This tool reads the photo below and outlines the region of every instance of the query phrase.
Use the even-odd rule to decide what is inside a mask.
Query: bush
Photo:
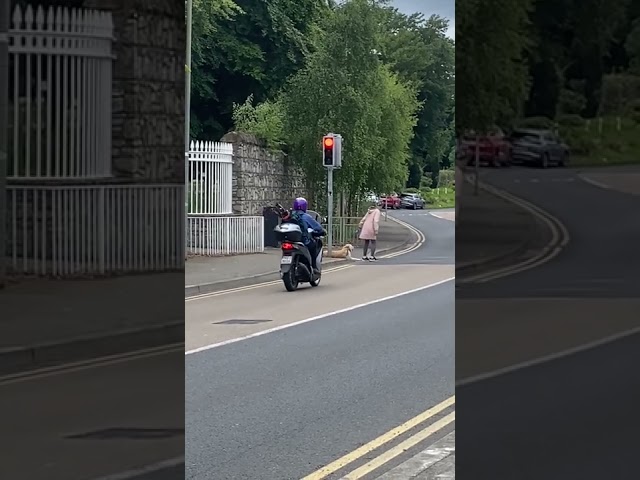
[[[243,132],[252,134],[261,139],[266,141],[269,148],[273,150],[281,149],[283,145],[284,131],[284,119],[281,106],[278,102],[267,101],[255,106],[253,104],[253,94],[246,99],[245,104],[233,104],[233,119],[236,130]]]
[[[580,93],[568,89],[564,89],[560,92],[559,105],[559,110],[565,114],[573,114],[577,115],[585,109],[587,102],[586,97]]]
[[[440,170],[438,180],[438,187],[440,188],[449,187],[453,187],[455,177],[455,173],[453,169],[444,169]]]
[[[563,115],[560,115],[557,119],[559,125],[561,126],[584,127],[586,124],[586,120],[579,115],[575,114],[567,114]]]
[[[528,117],[520,120],[517,126],[521,128],[544,129],[552,129],[556,126],[554,121],[546,117],[541,116],[537,117]]]
[[[633,121],[637,124],[640,124],[640,100],[634,100],[634,101],[630,103],[629,108],[630,116]]]

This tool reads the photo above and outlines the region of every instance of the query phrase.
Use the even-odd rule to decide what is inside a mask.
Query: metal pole
[[[8,98],[8,70],[9,66],[8,55],[8,36],[10,12],[10,0],[0,0],[0,288],[4,287],[6,283],[6,219],[7,195],[6,188],[7,162]]]
[[[479,162],[480,154],[480,136],[476,133],[475,156],[475,169],[474,190],[474,194],[476,197],[479,193],[479,166],[480,160]]]
[[[328,222],[327,229],[327,237],[328,243],[327,247],[328,257],[330,257],[332,252],[333,230],[333,167],[327,167],[327,206],[328,210],[327,221]]]
[[[184,217],[185,221],[184,230],[184,239],[185,259],[187,258],[188,246],[188,239],[189,185],[189,162],[190,136],[190,110],[191,76],[191,48],[192,26],[192,0],[187,0],[187,25],[186,48],[186,64],[185,69],[186,73],[185,80],[185,149],[184,166],[185,176],[184,180],[185,184],[185,212]]]

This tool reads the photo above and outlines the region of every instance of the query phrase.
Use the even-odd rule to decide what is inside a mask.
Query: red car
[[[495,126],[488,135],[479,137],[479,157],[480,165],[487,165],[493,167],[510,166],[510,143],[502,130]],[[463,136],[461,144],[461,155],[469,166],[475,165],[476,149],[476,136],[474,132],[468,132]]]
[[[382,209],[399,209],[401,204],[400,197],[396,194],[392,194],[388,196],[381,196],[380,200],[379,205]]]

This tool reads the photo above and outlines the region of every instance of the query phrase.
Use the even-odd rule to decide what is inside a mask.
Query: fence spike
[[[45,17],[44,8],[40,5],[37,7],[35,19],[36,17],[36,26],[38,30],[42,30],[43,28],[42,29],[44,22]]]
[[[22,23],[22,11],[20,7],[20,5],[16,5],[16,7],[12,16],[13,25],[13,29],[18,30],[22,30],[21,21]]]
[[[55,30],[60,31],[64,30],[63,29],[63,10],[61,6],[56,7],[55,20]]]
[[[30,30],[33,29],[34,14],[32,6],[28,4],[24,13],[25,27],[26,30]]]
[[[50,5],[47,10],[46,21],[48,30],[55,30],[55,13],[54,9],[52,5]]]
[[[63,30],[67,32],[69,31],[70,20],[69,15],[69,9],[65,7],[62,11],[62,22]]]

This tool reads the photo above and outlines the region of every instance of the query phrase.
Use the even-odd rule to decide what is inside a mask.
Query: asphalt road
[[[465,285],[456,291],[456,377],[460,381],[520,362],[530,361],[640,326],[640,284],[637,280],[638,262],[637,247],[640,243],[640,198],[596,187],[581,180],[573,169],[513,169],[482,172],[484,181],[537,205],[556,217],[567,227],[572,240],[556,258],[533,269],[486,283]],[[634,373],[640,360],[640,335],[636,334],[621,340],[504,375],[457,386],[458,425],[456,435],[456,469],[461,478],[507,480],[580,478],[586,480],[607,478],[616,479],[640,478],[636,457],[640,447],[636,436],[640,425],[637,407],[640,396],[640,377]]]
[[[0,379],[0,442],[2,449],[0,468],[0,478],[16,480],[92,480],[98,478],[134,478],[140,480],[152,480],[176,479],[175,472],[183,470],[180,465],[150,474],[142,474],[129,477],[108,477],[170,459],[182,456],[184,451],[184,369],[183,350],[178,346],[170,350],[107,362],[103,361],[81,368],[63,370],[54,374],[31,375],[20,379]]]
[[[186,478],[193,480],[219,478],[285,480],[302,478],[450,397],[454,392],[454,292],[453,275],[454,224],[422,212],[396,212],[402,219],[422,229],[427,235],[427,243],[409,255],[381,260],[376,264],[355,263],[353,267],[324,276],[322,286],[287,294],[280,284],[187,302],[187,347],[197,348],[246,335],[250,335],[316,314],[321,319],[186,355]],[[437,286],[335,314],[330,312],[422,287],[438,281],[445,281]],[[356,461],[346,471],[366,461]],[[453,429],[453,423],[440,433]]]

